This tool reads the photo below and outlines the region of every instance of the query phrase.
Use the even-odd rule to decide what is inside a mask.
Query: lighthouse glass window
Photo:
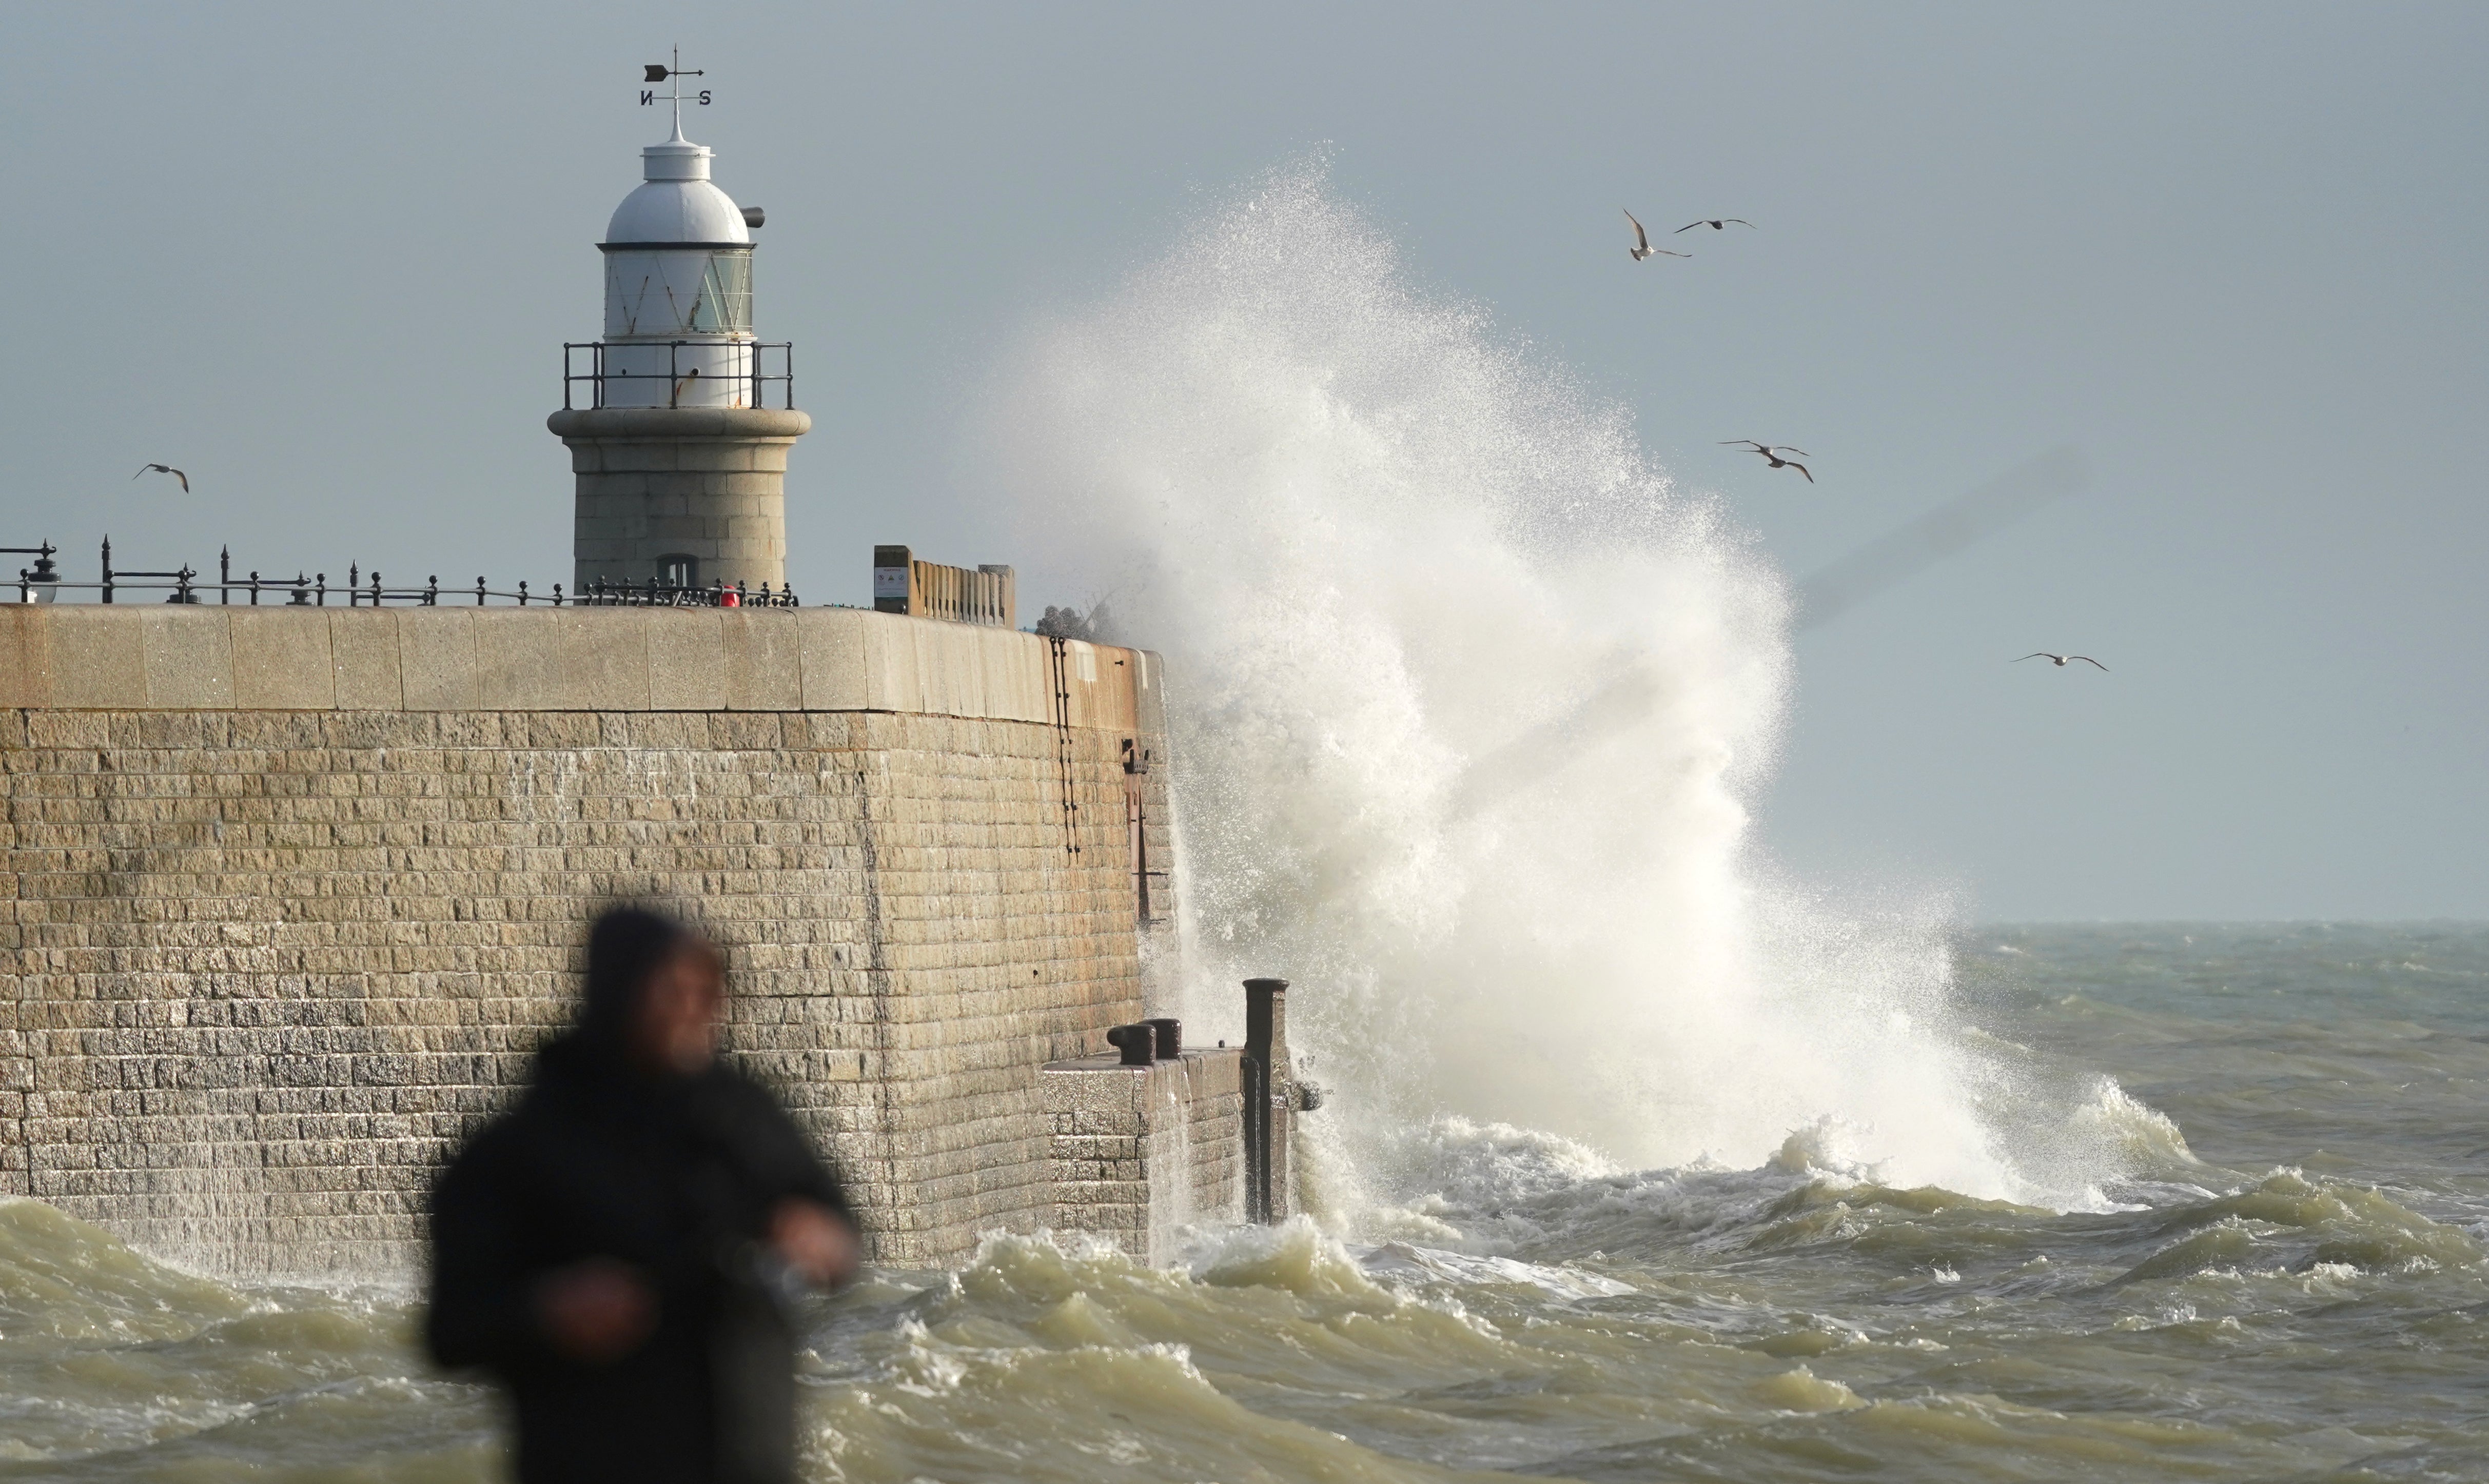
[[[688,336],[749,336],[752,328],[752,255],[750,247],[658,250],[629,249],[607,252],[607,337],[612,338],[671,338]]]

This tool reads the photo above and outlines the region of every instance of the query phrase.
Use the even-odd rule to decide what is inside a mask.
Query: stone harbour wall
[[[734,998],[727,1046],[775,1085],[837,1157],[864,1213],[875,1261],[926,1265],[960,1257],[986,1229],[1033,1229],[1060,1218],[1043,1067],[1101,1049],[1104,1028],[1144,1014],[1153,926],[1138,920],[1135,835],[1156,866],[1168,860],[1163,774],[1126,771],[1133,748],[1166,757],[1155,656],[860,611],[71,608],[0,609],[0,1192],[35,1196],[143,1242],[238,1270],[388,1270],[413,1262],[429,1178],[449,1143],[505,1099],[539,1040],[568,1019],[588,919],[615,898],[657,898],[695,917],[728,949]],[[1162,872],[1150,885],[1162,919],[1174,887]]]

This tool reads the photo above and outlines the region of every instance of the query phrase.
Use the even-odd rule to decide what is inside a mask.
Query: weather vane
[[[680,104],[683,99],[678,78],[686,75],[698,77],[705,75],[701,70],[680,70],[679,65],[679,46],[672,48],[672,64],[648,64],[644,66],[644,81],[650,84],[672,81],[672,88],[669,97],[673,108],[675,134],[680,135]],[[651,106],[659,99],[652,86],[641,91],[640,101],[643,106]],[[701,88],[694,96],[700,105],[706,106],[712,101],[711,90]]]

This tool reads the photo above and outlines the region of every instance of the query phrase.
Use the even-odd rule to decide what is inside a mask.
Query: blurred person
[[[624,906],[605,913],[591,928],[585,996],[575,1028],[543,1047],[518,1105],[480,1130],[452,1160],[434,1190],[428,1346],[440,1364],[489,1371],[514,1400],[521,1482],[663,1480],[674,1484],[790,1484],[795,1472],[794,1300],[805,1288],[844,1284],[858,1267],[857,1229],[834,1175],[774,1096],[718,1061],[714,1045],[725,994],[723,955],[703,936],[653,911]]]

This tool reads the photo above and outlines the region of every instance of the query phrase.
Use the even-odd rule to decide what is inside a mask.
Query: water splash
[[[2080,1201],[2102,1170],[2019,1171],[1982,1105],[2014,1091],[2012,1073],[1954,1031],[1943,902],[1846,917],[1772,879],[1752,857],[1747,800],[1768,770],[1788,694],[1788,585],[1713,500],[1682,489],[1642,450],[1630,416],[1462,303],[1421,292],[1388,236],[1334,193],[1320,162],[1279,171],[1200,217],[1105,301],[1038,329],[1009,378],[994,446],[1032,524],[1021,539],[1107,597],[1131,638],[1168,652],[1185,869],[1188,1019],[1232,1029],[1239,978],[1285,974],[1322,1080],[1339,1084],[1334,1145],[1318,1163],[1368,1195],[1409,1187],[1441,1153],[1404,1135],[1443,1113],[1557,1132],[1627,1163],[1763,1162],[1797,1128],[1836,1119],[1854,1157],[1889,1178],[2025,1200]]]

